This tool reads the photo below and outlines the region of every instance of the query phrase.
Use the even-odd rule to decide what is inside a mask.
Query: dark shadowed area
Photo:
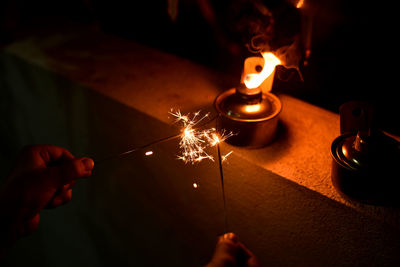
[[[255,35],[266,33],[271,48],[275,49],[293,43],[294,39],[299,38],[300,55],[299,67],[305,81],[301,83],[296,71],[279,68],[274,90],[290,94],[338,113],[339,105],[351,100],[367,100],[376,105],[379,125],[387,130],[399,132],[399,124],[396,118],[399,113],[396,97],[396,78],[397,50],[394,46],[396,38],[395,20],[396,12],[389,2],[382,2],[378,4],[369,4],[364,1],[304,1],[302,8],[296,8],[297,1],[270,0],[258,1],[253,0],[215,1],[160,0],[156,1],[107,1],[103,0],[41,1],[8,0],[2,3],[1,36],[2,42],[8,42],[28,34],[30,30],[47,29],[66,19],[90,25],[102,31],[140,42],[189,59],[233,75],[239,76],[242,70],[244,58],[253,55],[247,47]]]

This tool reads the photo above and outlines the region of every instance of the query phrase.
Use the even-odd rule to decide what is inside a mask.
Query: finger
[[[24,222],[24,227],[22,235],[25,236],[30,234],[36,230],[38,228],[40,220],[40,216],[39,213],[36,213],[35,215]]]
[[[54,195],[56,196],[61,194],[65,192],[70,189],[72,189],[72,187],[76,184],[76,180],[71,181],[73,182],[63,185]]]
[[[61,205],[68,203],[72,198],[72,189],[76,182],[74,179],[71,183],[64,185],[58,190],[56,192],[53,197],[48,203],[45,207],[45,208],[49,209],[54,208]]]
[[[68,189],[66,190],[65,190],[61,193],[57,195],[47,204],[45,208],[53,208],[66,204],[71,201],[72,197],[72,189]]]
[[[55,163],[65,160],[70,160],[75,157],[66,149],[61,147],[50,145],[34,145],[32,146],[28,146],[24,147],[19,156],[17,162],[21,165],[20,168],[23,167],[24,170],[31,170],[46,167],[50,165],[48,164]]]
[[[219,237],[214,254],[210,263],[208,266],[235,266],[237,263],[237,257],[240,247],[239,249],[239,244],[237,236],[232,233],[228,233],[220,237]]]
[[[227,233],[226,233],[221,237],[224,239],[230,240],[234,242],[238,242],[239,240],[238,236],[235,234],[231,232]]]
[[[61,202],[59,201],[60,197],[62,200],[64,197],[64,196],[69,189],[72,189],[73,185],[76,183],[75,180],[70,183],[65,185],[64,185],[55,192],[52,198],[47,204],[45,207],[46,208],[53,208],[59,205],[53,204]],[[67,203],[69,201],[68,199]],[[58,200],[55,200],[56,199]]]
[[[244,244],[240,243],[240,247],[243,252],[249,257],[255,256],[254,255]]]
[[[34,175],[33,179],[28,179],[29,183],[28,191],[26,193],[36,203],[31,203],[29,204],[35,208],[31,212],[35,214],[48,205],[55,196],[59,189],[65,185],[70,184],[76,179],[90,176],[93,165],[93,160],[86,158],[80,158],[64,162],[60,165],[41,169],[36,172],[32,172],[30,176]],[[58,199],[54,206],[60,205],[68,200],[66,198],[62,200]]]
[[[51,163],[59,162],[67,160],[71,160],[75,158],[74,157],[67,149],[61,147],[50,145],[45,145],[41,146],[36,146],[36,147],[39,151],[40,155],[45,163],[47,165]]]
[[[66,190],[71,189],[75,186],[76,182],[76,180],[75,180],[71,181],[71,182],[64,185],[59,189],[58,189],[54,195],[56,196],[56,195],[60,194],[64,191],[68,191]]]
[[[76,182],[76,180],[72,180],[74,181],[71,181],[71,183],[64,185],[64,188],[67,189],[71,189],[75,186]]]
[[[55,176],[57,176],[53,178],[58,178],[59,183],[59,187],[63,185],[70,184],[76,179],[85,177],[89,177],[94,166],[93,160],[89,158],[77,158],[72,160],[64,162],[62,164],[48,168],[51,173]]]
[[[247,267],[259,267],[260,265],[259,261],[258,260],[252,252],[243,244],[239,242],[240,252],[239,254],[242,256],[238,256],[241,258],[242,265],[246,266]]]
[[[72,197],[72,189],[67,186],[69,185],[65,185],[62,189],[56,192],[50,201],[49,200],[45,207],[45,208],[50,209],[63,205],[71,201]]]
[[[249,261],[247,261],[245,266],[248,267],[259,267],[261,266],[257,258],[256,257],[252,257],[247,260]]]

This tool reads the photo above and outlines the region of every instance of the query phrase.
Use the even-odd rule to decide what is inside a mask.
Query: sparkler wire
[[[178,138],[182,135],[180,134],[175,134],[177,135],[173,135],[159,139],[156,140],[146,144],[121,153],[107,157],[103,159],[96,161],[95,160],[95,165],[98,165],[99,163],[123,156],[143,149],[150,146],[158,144]]]
[[[222,164],[222,160],[220,148],[219,142],[217,145],[218,161],[220,175],[221,181],[222,195],[223,199],[224,217],[224,229],[225,233],[227,233],[228,227],[228,221],[226,209],[226,202],[224,186],[223,169]]]
[[[180,133],[178,134],[177,134],[166,137],[161,138],[153,141],[144,145],[136,147],[127,151],[114,155],[109,156],[105,158],[98,160],[94,161],[95,165],[97,165],[106,161],[117,158],[146,148],[150,146],[158,144],[172,140],[178,138],[180,138],[182,134]],[[217,119],[218,115],[216,115],[209,120],[197,126],[196,128],[200,128],[203,127],[208,124]]]

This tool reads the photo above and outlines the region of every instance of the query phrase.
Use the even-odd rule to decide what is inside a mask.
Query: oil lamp
[[[217,128],[218,131],[227,131],[235,134],[226,141],[233,145],[254,148],[262,147],[273,141],[276,132],[278,121],[278,116],[282,108],[281,103],[277,96],[269,92],[272,87],[275,66],[281,63],[279,59],[269,52],[262,53],[263,58],[253,57],[246,59],[241,83],[236,88],[232,88],[220,94],[216,99],[214,104],[218,113]],[[262,71],[257,72],[263,64]],[[260,65],[260,60],[263,61]]]

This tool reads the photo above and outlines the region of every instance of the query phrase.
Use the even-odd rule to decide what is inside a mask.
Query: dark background
[[[57,1],[40,0],[36,1],[20,0],[8,0],[1,3],[1,23],[0,38],[3,45],[24,37],[32,30],[48,29],[55,26],[57,22],[67,20],[90,25],[98,30],[142,43],[184,57],[220,71],[240,77],[244,58],[254,55],[247,48],[252,37],[269,26],[270,18],[262,15],[257,10],[257,3],[261,3],[271,12],[275,27],[271,42],[276,46],[283,44],[290,44],[297,35],[301,37],[299,68],[305,80],[301,81],[296,71],[278,67],[273,91],[286,93],[338,113],[340,104],[352,100],[366,100],[375,105],[377,122],[379,127],[396,134],[400,134],[399,111],[397,96],[397,66],[396,13],[395,8],[388,0],[373,4],[362,1],[331,0],[323,1],[305,1],[303,9],[295,9],[295,2],[281,0],[245,1],[239,0],[227,1],[213,0],[205,1],[197,0],[163,1],[81,0]],[[305,66],[304,29],[304,21],[308,19],[312,20],[311,54]],[[167,12],[172,2],[177,4],[175,19]]]

